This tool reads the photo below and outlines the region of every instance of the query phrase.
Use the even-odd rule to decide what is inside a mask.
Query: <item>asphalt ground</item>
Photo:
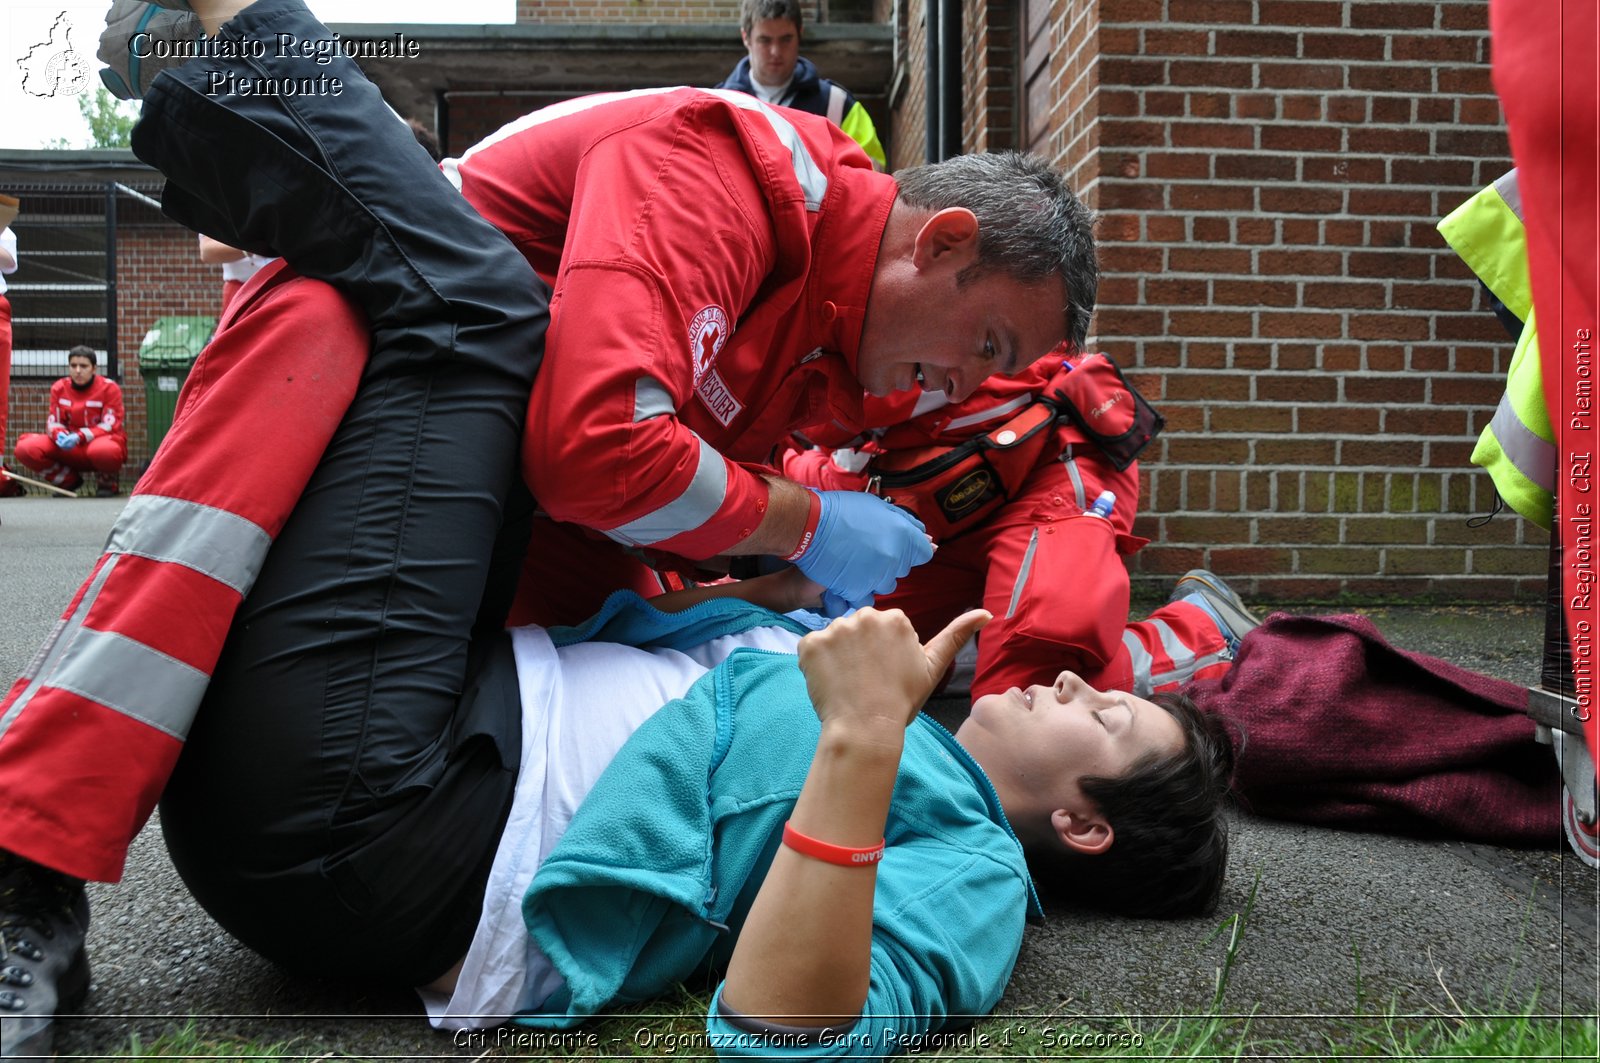
[[[1595,1015],[1600,997],[1600,938],[1597,877],[1552,837],[1543,848],[1520,849],[1335,831],[1240,816],[1228,881],[1216,916],[1171,922],[1134,921],[1063,911],[1029,933],[1001,1010],[1017,1028],[1087,1015],[1160,1016],[1209,1010],[1231,936],[1217,928],[1254,899],[1237,944],[1220,1010],[1250,1017],[1253,1032],[1311,1051],[1349,1015],[1453,1016],[1461,1013]],[[120,1055],[135,1034],[146,1041],[193,1018],[206,1034],[290,1044],[311,1056],[379,1058],[480,1055],[483,1044],[461,1045],[427,1027],[410,992],[290,978],[231,940],[189,898],[167,858],[154,822],[136,841],[123,883],[91,886],[94,986],[83,1015],[61,1023],[57,1051],[77,1058]],[[0,499],[0,683],[23,671],[99,551],[123,500]],[[1395,643],[1523,684],[1535,678],[1542,633],[1542,612],[1528,607],[1485,606],[1443,609],[1385,608],[1367,611]]]

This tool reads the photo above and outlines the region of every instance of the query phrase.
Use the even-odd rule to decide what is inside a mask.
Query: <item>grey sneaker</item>
[[[106,26],[100,37],[97,56],[108,68],[100,71],[101,80],[112,94],[122,99],[141,99],[158,72],[187,62],[193,49],[167,47],[175,42],[194,42],[204,36],[200,20],[187,6],[186,0],[159,0],[154,4],[141,0],[114,0],[106,16]]]
[[[0,852],[0,1058],[49,1057],[52,1053],[55,1015],[78,1009],[89,988],[90,972],[85,943],[90,914],[83,883],[8,853]]]
[[[1247,609],[1239,595],[1225,582],[1214,574],[1204,569],[1193,569],[1180,578],[1168,600],[1173,603],[1197,594],[1204,603],[1203,608],[1214,617],[1231,648],[1237,648],[1238,643],[1247,633],[1260,625],[1261,621]]]

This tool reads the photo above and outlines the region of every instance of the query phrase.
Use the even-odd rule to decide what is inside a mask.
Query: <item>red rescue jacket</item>
[[[892,178],[874,172],[856,144],[823,118],[771,107],[737,92],[676,89],[583,98],[542,110],[513,123],[443,168],[475,208],[509,237],[553,290],[546,356],[533,389],[523,451],[525,477],[551,517],[599,530],[620,543],[700,559],[723,553],[753,532],[765,509],[767,488],[758,473],[774,460],[774,448],[796,428],[835,421],[860,430],[862,391],[854,370],[878,248],[896,191]]]
[[[60,378],[52,385],[47,420],[48,433],[53,439],[60,431],[72,431],[78,433],[84,443],[105,435],[125,440],[124,409],[122,392],[118,384],[97,373],[86,389],[76,389],[69,377]]]

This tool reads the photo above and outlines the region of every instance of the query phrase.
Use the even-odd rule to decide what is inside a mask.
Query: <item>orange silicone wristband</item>
[[[854,848],[836,845],[813,838],[799,832],[786,822],[784,827],[783,842],[786,846],[803,855],[825,862],[848,867],[863,867],[872,865],[881,860],[885,850],[885,841],[880,841],[877,845],[864,848]]]

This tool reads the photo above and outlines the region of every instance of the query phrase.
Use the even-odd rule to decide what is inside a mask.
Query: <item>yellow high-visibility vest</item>
[[[1469,460],[1488,471],[1500,496],[1516,513],[1546,529],[1551,528],[1558,453],[1543,391],[1526,241],[1515,169],[1458,207],[1439,223],[1438,230],[1471,270],[1524,326],[1508,370],[1506,390],[1490,424],[1483,431]]]

